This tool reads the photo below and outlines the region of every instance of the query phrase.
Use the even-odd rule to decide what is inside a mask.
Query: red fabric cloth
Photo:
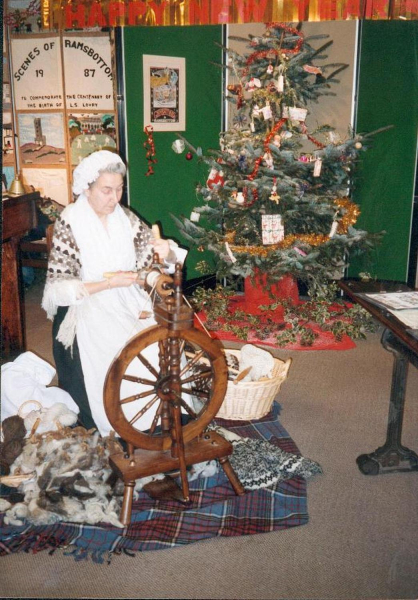
[[[348,350],[357,347],[352,339],[345,334],[340,341],[336,340],[331,332],[322,330],[320,326],[314,323],[310,323],[306,325],[318,334],[318,336],[311,346],[304,346],[299,343],[290,343],[284,346],[278,346],[276,339],[274,334],[264,339],[258,339],[254,332],[250,332],[247,340],[243,340],[234,335],[233,333],[220,330],[210,332],[212,337],[225,341],[230,341],[263,345],[276,348],[282,348],[288,350]],[[291,326],[284,324],[283,316],[284,312],[282,307],[275,311],[261,311],[257,313],[252,312],[248,314],[260,314],[277,322],[277,333]],[[247,309],[247,299],[243,296],[233,296],[230,301],[228,311],[232,316],[238,309],[248,313]],[[205,312],[199,312],[198,316],[203,323],[207,322]],[[247,321],[232,321],[236,325],[243,327],[248,325]],[[202,329],[200,322],[195,317],[195,327]],[[225,323],[227,319],[219,319],[220,323]],[[227,320],[231,324],[231,316]]]

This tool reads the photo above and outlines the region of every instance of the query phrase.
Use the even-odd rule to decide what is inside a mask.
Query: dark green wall
[[[359,271],[366,270],[378,278],[405,281],[407,280],[411,218],[415,178],[418,118],[418,21],[362,21],[357,124],[357,133],[369,132],[388,125],[393,125],[392,129],[376,136],[373,146],[364,156],[354,200],[361,206],[362,213],[356,225],[371,232],[386,231],[383,242],[372,255],[371,262],[359,259],[352,262],[349,272],[351,276],[357,275]]]
[[[222,50],[215,43],[222,42],[222,26],[200,26],[196,27],[128,27],[124,29],[124,46],[127,128],[127,145],[129,168],[130,206],[150,223],[160,221],[164,236],[171,237],[184,244],[169,213],[190,216],[191,209],[197,204],[195,187],[197,183],[206,181],[209,168],[195,157],[189,161],[185,158],[186,152],[178,155],[170,148],[177,135],[173,132],[155,132],[154,137],[157,162],[154,166],[155,175],[145,176],[147,170],[146,151],[143,145],[146,140],[143,118],[143,95],[142,54],[186,57],[186,130],[182,134],[193,146],[202,148],[204,153],[209,148],[218,148],[221,127],[222,89],[222,71],[210,62],[222,63]],[[197,262],[203,259],[210,260],[212,255],[191,250],[186,262],[186,278],[190,279],[202,275],[193,268]]]

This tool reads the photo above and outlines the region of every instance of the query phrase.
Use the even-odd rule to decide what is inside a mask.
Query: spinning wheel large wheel
[[[173,442],[169,425],[165,426],[165,419],[169,419],[170,403],[178,403],[184,413],[190,417],[188,423],[182,426],[182,437],[185,444],[199,435],[215,417],[223,401],[227,385],[227,367],[220,343],[210,338],[204,333],[195,329],[175,331],[156,325],[133,337],[115,359],[109,369],[105,383],[104,394],[104,403],[107,416],[112,426],[121,437],[136,448],[159,451],[169,449]],[[139,377],[128,373],[130,366],[136,358],[140,361],[146,372],[145,376]],[[121,391],[124,380],[137,385],[138,390],[126,396]],[[141,428],[141,418],[152,418],[151,426],[144,432]],[[158,356],[158,366],[152,364],[146,355],[151,350],[152,356]],[[152,411],[152,417],[146,414]]]
[[[227,458],[233,452],[232,444],[215,432],[204,432],[207,426],[216,415],[224,398],[227,386],[227,366],[221,343],[193,328],[193,310],[184,303],[181,288],[181,267],[177,264],[174,279],[173,295],[154,307],[154,315],[158,324],[140,333],[129,341],[113,361],[107,373],[104,390],[104,403],[107,416],[113,428],[127,443],[127,452],[110,456],[110,465],[124,481],[124,494],[120,519],[123,524],[129,524],[130,520],[134,486],[137,479],[157,474],[179,471],[184,501],[189,501],[189,491],[187,467],[200,462],[218,459],[236,493],[240,495],[245,492]],[[183,424],[182,413],[187,413],[189,420]]]

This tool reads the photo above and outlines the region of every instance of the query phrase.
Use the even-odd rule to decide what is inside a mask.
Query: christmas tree
[[[217,276],[231,281],[240,276],[247,278],[261,275],[268,288],[286,275],[305,282],[309,290],[323,289],[332,278],[342,273],[351,253],[362,251],[373,245],[372,236],[354,227],[360,211],[350,198],[355,181],[353,176],[360,152],[364,151],[367,136],[355,135],[349,130],[343,141],[331,126],[323,123],[310,132],[305,124],[309,103],[318,101],[321,96],[332,94],[332,86],[338,82],[337,75],[348,65],[340,64],[320,64],[327,58],[324,52],[333,41],[327,41],[317,50],[309,42],[321,36],[305,38],[300,28],[281,23],[271,23],[262,36],[237,37],[229,38],[246,44],[247,52],[240,54],[227,48],[229,61],[225,67],[237,82],[228,86],[228,100],[235,105],[232,127],[220,135],[220,148],[211,150],[205,155],[185,140],[190,149],[208,164],[208,180],[197,187],[201,204],[194,208],[190,218],[184,216],[176,220],[181,232],[189,242],[214,253]]]

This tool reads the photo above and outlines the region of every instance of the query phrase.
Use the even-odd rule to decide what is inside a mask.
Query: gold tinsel
[[[319,234],[292,234],[286,235],[282,241],[277,244],[266,246],[252,246],[234,245],[235,231],[225,234],[225,241],[229,243],[232,252],[249,254],[255,256],[266,257],[269,253],[278,249],[285,249],[290,247],[299,242],[305,243],[311,246],[318,246],[326,243],[331,239],[329,235]],[[339,221],[337,233],[341,235],[346,234],[349,226],[353,225],[357,220],[360,213],[359,207],[348,198],[345,197],[334,200],[334,204],[340,209],[345,210],[344,214]]]

